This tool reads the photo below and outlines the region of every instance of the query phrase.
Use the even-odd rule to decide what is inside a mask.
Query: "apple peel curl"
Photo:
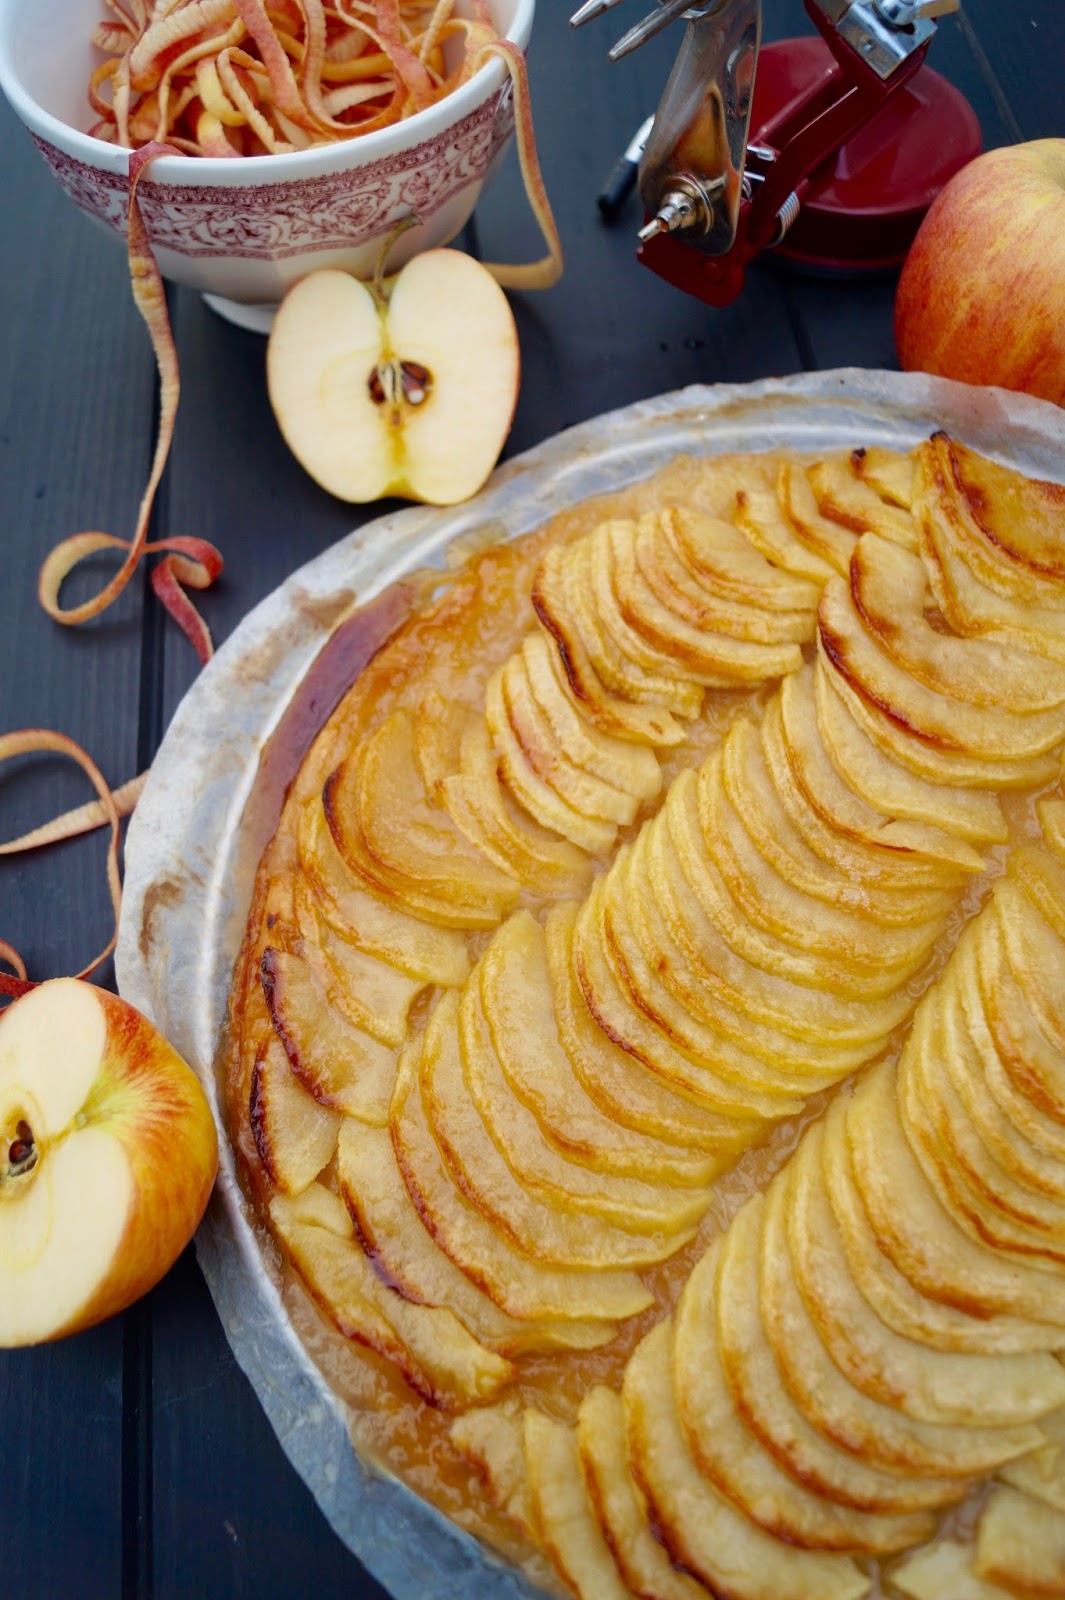
[[[96,764],[80,745],[66,735],[47,729],[31,728],[0,735],[0,763],[19,756],[43,752],[67,756],[81,767],[97,792],[98,800],[68,813],[19,838],[0,845],[0,856],[8,856],[68,838],[106,823],[111,829],[106,861],[106,874],[114,917],[114,929],[105,948],[75,976],[85,979],[97,970],[115,949],[122,894],[119,866],[120,819],[132,811],[146,782],[146,773],[122,786],[118,791],[112,791]],[[29,978],[24,961],[15,947],[0,937],[0,961],[13,968],[14,976],[0,972],[0,996],[16,998],[39,986]]]
[[[72,626],[99,616],[122,594],[144,555],[165,552],[164,558],[152,571],[153,590],[189,640],[204,665],[214,652],[208,628],[181,586],[206,589],[223,569],[220,551],[206,541],[185,536],[150,542],[147,538],[150,515],[172,441],[180,392],[178,361],[166,305],[164,284],[154,257],[137,198],[137,189],[147,167],[160,155],[181,153],[169,146],[151,142],[131,154],[129,168],[128,250],[133,297],[151,338],[160,378],[160,416],[156,446],[148,482],[141,501],[134,536],[130,542],[101,532],[84,532],[66,539],[53,550],[42,565],[38,582],[38,598],[45,612],[58,623]],[[110,548],[127,552],[119,570],[93,598],[77,606],[65,607],[60,604],[60,591],[67,576],[83,559]]]

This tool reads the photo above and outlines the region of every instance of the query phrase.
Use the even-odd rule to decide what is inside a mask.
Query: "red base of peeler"
[[[773,256],[813,269],[846,272],[889,269],[900,266],[929,206],[951,177],[982,151],[980,125],[969,103],[946,79],[925,65],[816,172],[812,173],[799,216]],[[813,98],[836,70],[835,57],[820,37],[812,36],[764,45],[759,58],[750,131],[751,143],[772,142],[770,131]]]

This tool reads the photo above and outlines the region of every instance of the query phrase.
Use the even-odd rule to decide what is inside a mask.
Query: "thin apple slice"
[[[504,925],[485,951],[480,967],[481,997],[494,1048],[512,1093],[532,1112],[546,1139],[562,1154],[597,1171],[612,1172],[668,1186],[695,1187],[708,1183],[720,1168],[721,1158],[691,1145],[682,1145],[630,1130],[606,1115],[584,1090],[561,1043],[555,1016],[545,933],[529,912],[519,912]]]
[[[296,955],[270,947],[264,953],[260,969],[263,989],[273,1026],[297,1079],[319,1104],[380,1127],[385,1125],[395,1076],[394,1053],[371,1036],[353,1027],[329,1002],[307,963]]]
[[[255,1144],[268,1175],[283,1193],[298,1194],[315,1180],[334,1155],[342,1120],[341,1112],[319,1103],[296,1078],[280,1041],[273,1035],[259,1048],[252,1074],[249,1107],[249,1121]]]
[[[797,1281],[827,1351],[847,1378],[870,1397],[928,1422],[967,1423],[977,1416],[985,1423],[1008,1425],[1036,1420],[1056,1405],[1065,1404],[1065,1371],[1052,1356],[1039,1352],[1010,1355],[961,1354],[931,1350],[894,1332],[876,1316],[849,1273],[840,1235],[821,1180],[824,1127],[813,1126],[789,1163],[785,1180],[788,1242]]]
[[[382,1284],[351,1234],[351,1224],[342,1202],[318,1185],[313,1185],[299,1197],[276,1196],[270,1206],[270,1218],[294,1264],[318,1304],[345,1336],[374,1349],[396,1365],[413,1388],[432,1405],[457,1408],[494,1399],[515,1375],[511,1363],[480,1345],[449,1310],[413,1304]],[[339,1205],[338,1219],[333,1219],[322,1197]]]
[[[941,829],[900,819],[868,806],[838,774],[826,752],[817,717],[813,668],[784,682],[767,720],[769,741],[777,734],[782,739],[792,779],[800,797],[826,827],[860,848],[869,848],[872,859],[883,865],[883,851],[895,852],[910,868],[911,876],[918,878],[922,859],[954,869],[957,876],[983,870],[983,859],[966,842]]]
[[[857,1185],[882,1249],[925,1296],[985,1318],[1003,1313],[1037,1321],[1059,1322],[1065,1319],[1065,1284],[1060,1277],[1017,1261],[1009,1261],[971,1239],[943,1207],[929,1183],[904,1133],[894,1095],[894,1074],[880,1066],[871,1072],[848,1105],[847,1132]]]
[[[928,1513],[885,1514],[847,1508],[804,1487],[784,1472],[754,1434],[747,1429],[736,1405],[723,1368],[713,1313],[721,1254],[721,1238],[713,1243],[687,1281],[674,1318],[674,1384],[678,1409],[693,1458],[703,1475],[752,1521],[782,1541],[807,1550],[832,1550],[854,1554],[888,1554],[918,1543],[933,1531],[935,1523]]]
[[[1020,1491],[1042,1501],[1065,1513],[1065,1412],[1060,1411],[1042,1419],[1039,1426],[1044,1442],[1036,1451],[1003,1469],[998,1477]]]
[[[662,1231],[638,1234],[585,1213],[544,1202],[521,1186],[489,1135],[465,1088],[460,1050],[457,997],[450,992],[441,998],[427,1028],[421,1067],[421,1092],[429,1125],[455,1183],[467,1198],[516,1250],[551,1265],[590,1271],[639,1267],[659,1262],[683,1246],[695,1231],[692,1226],[665,1235]]]
[[[734,1218],[724,1237],[714,1303],[706,1311],[716,1319],[716,1337],[728,1384],[737,1409],[746,1425],[790,1477],[823,1497],[858,1510],[899,1514],[938,1509],[959,1502],[969,1490],[965,1479],[914,1475],[880,1468],[847,1452],[816,1428],[797,1405],[784,1381],[766,1334],[760,1303],[760,1268],[761,1210],[745,1206]],[[698,1266],[688,1286],[692,1295],[700,1298],[709,1287]]]
[[[974,1570],[978,1576],[1005,1587],[1010,1594],[1051,1599],[1065,1591],[1065,1513],[1005,1484],[994,1488],[982,1512],[977,1528]]]
[[[736,523],[750,543],[765,559],[784,571],[816,584],[819,598],[821,585],[838,569],[799,538],[781,503],[776,489],[767,484],[747,484],[738,491],[735,517]]]
[[[413,713],[414,754],[428,801],[434,806],[442,805],[443,785],[446,779],[458,772],[462,736],[471,711],[466,704],[446,698],[435,689],[429,691],[420,702]]]
[[[816,609],[822,586],[804,581],[784,596],[791,604],[785,609],[747,597],[735,598],[722,593],[704,567],[697,569],[679,554],[675,533],[671,539],[673,510],[641,517],[634,550],[635,568],[630,578],[645,601],[647,590],[672,617],[705,634],[722,634],[728,639],[769,647],[811,642],[814,631]],[[713,648],[713,639],[704,639],[705,648]],[[780,598],[771,590],[770,600]]]
[[[778,1540],[753,1523],[703,1479],[687,1446],[673,1391],[673,1328],[667,1317],[645,1337],[626,1366],[623,1390],[628,1448],[633,1475],[648,1501],[651,1524],[673,1562],[699,1579],[713,1594],[724,1593],[737,1600],[779,1600],[783,1594],[794,1600],[861,1600],[871,1589],[871,1580],[845,1555],[798,1550]]]
[[[851,564],[850,589],[859,614],[880,645],[908,673],[924,685],[977,707],[1003,708],[1022,717],[1059,708],[1065,700],[1065,666],[1003,641],[985,638],[956,638],[935,629],[926,617],[928,578],[922,559],[872,536],[860,540]]]
[[[417,979],[446,986],[456,986],[465,981],[470,965],[465,939],[457,930],[434,926],[394,908],[366,890],[342,858],[327,822],[320,798],[314,796],[301,810],[298,831],[300,864],[315,892],[327,921],[342,938]]]
[[[383,1043],[397,1048],[407,1037],[409,1013],[413,1002],[426,985],[337,936],[329,925],[306,886],[297,883],[294,896],[297,925],[302,938],[300,951],[331,1004],[355,1027],[368,1032]]]
[[[518,1396],[509,1396],[495,1405],[473,1409],[456,1418],[451,1425],[449,1437],[453,1445],[476,1468],[489,1501],[507,1516],[527,1539],[534,1540],[532,1511],[525,1465],[523,1411]]]
[[[570,607],[582,624],[584,638],[600,676],[621,695],[645,703],[658,703],[689,719],[698,715],[702,704],[702,688],[677,670],[677,663],[670,655],[652,648],[625,621],[619,609],[612,581],[614,530],[620,526],[620,536],[631,540],[635,534],[635,523],[607,521],[568,549],[564,575]]]
[[[891,1582],[907,1600],[942,1600],[949,1595],[951,1600],[1012,1600],[1007,1591],[976,1576],[972,1568],[974,1552],[971,1543],[941,1540],[916,1552],[891,1569]]]
[[[558,556],[552,561],[550,551],[537,570],[532,593],[533,604],[540,622],[551,640],[573,698],[592,725],[607,735],[647,745],[668,747],[682,743],[686,735],[684,728],[664,707],[638,705],[614,694],[598,673],[575,618],[567,603]]]
[[[338,1175],[340,1190],[365,1253],[379,1275],[404,1298],[421,1304],[448,1306],[476,1339],[507,1358],[535,1350],[596,1348],[612,1339],[616,1330],[612,1322],[521,1320],[508,1316],[451,1261],[425,1229],[404,1184],[389,1132],[352,1121],[343,1122],[338,1147]]]
[[[504,789],[499,779],[499,760],[483,717],[473,714],[466,726],[460,748],[461,773],[444,781],[442,800],[456,826],[477,849],[525,886],[550,898],[575,894],[583,890],[592,875],[593,865],[586,853],[571,842],[549,832],[517,805]]]
[[[916,466],[914,455],[878,446],[871,446],[854,449],[849,458],[852,470],[859,479],[873,487],[881,499],[906,509],[912,508],[915,494]]]
[[[710,1062],[696,1056],[695,1051],[675,1045],[635,1001],[623,981],[618,963],[613,958],[612,941],[606,911],[603,880],[599,880],[578,916],[574,932],[574,951],[580,966],[580,982],[586,1005],[602,1030],[644,1068],[673,1088],[708,1108],[746,1123],[749,1137],[760,1119],[790,1114],[800,1108],[797,1101],[767,1091],[760,1086],[726,1079]]]
[[[192,1236],[207,1203],[217,1168],[217,1143],[211,1111],[193,1072],[147,1019],[117,997],[78,979],[55,979],[33,988],[0,1015],[0,1348],[33,1344],[85,1329],[126,1308],[162,1278]]]
[[[420,1043],[401,1058],[390,1122],[394,1149],[404,1181],[424,1225],[451,1260],[503,1310],[518,1319],[551,1318],[573,1321],[617,1321],[641,1313],[654,1301],[635,1273],[619,1271],[589,1271],[551,1267],[513,1249],[477,1208],[454,1185],[426,1118],[419,1080]]]
[[[815,463],[806,470],[818,509],[823,516],[861,535],[873,533],[909,551],[916,551],[918,542],[917,524],[909,510],[885,501],[872,485],[858,475],[853,455],[846,457],[834,457]]]
[[[757,1062],[754,1080],[777,1092],[804,1097],[830,1086],[854,1066],[867,1060],[868,1045],[824,1045],[815,1055],[806,1042],[798,1040],[760,1019],[756,1020],[729,1002],[714,974],[692,960],[663,909],[670,894],[657,875],[678,872],[675,860],[663,846],[663,829],[657,823],[646,828],[634,843],[634,856],[645,858],[639,870],[631,871],[628,888],[632,903],[631,924],[645,963],[659,972],[661,985],[694,1021],[712,1028],[721,1048],[732,1045]]]
[[[638,544],[646,530],[648,518],[636,524],[609,523],[609,576],[621,621],[653,651],[676,663],[676,670],[709,687],[756,684],[796,669],[803,659],[797,642],[770,643],[730,636],[725,627],[714,627],[711,617],[705,613],[696,625],[666,606],[645,579],[638,563]],[[664,543],[654,518],[650,534],[655,544]],[[813,635],[807,618],[807,631]]]
[[[577,1418],[577,1441],[586,1492],[622,1579],[641,1600],[707,1600],[708,1592],[694,1577],[675,1568],[648,1524],[646,1508],[627,1465],[624,1408],[619,1394],[599,1384],[585,1394]]]
[[[559,663],[558,654],[541,631],[528,633],[521,646],[530,691],[549,725],[557,745],[566,753],[573,764],[640,802],[652,801],[661,790],[661,770],[653,749],[604,734],[582,715]]]
[[[857,537],[854,531],[835,519],[822,514],[813,491],[808,469],[797,461],[785,460],[780,463],[777,480],[777,494],[782,508],[798,539],[830,565],[838,573],[846,575]]]
[[[748,1143],[742,1122],[726,1114],[712,1110],[677,1091],[663,1079],[647,1071],[600,1028],[585,1002],[584,989],[591,981],[574,947],[574,930],[579,907],[561,907],[549,917],[545,929],[559,1035],[580,1084],[603,1112],[622,1126],[680,1144],[689,1141],[696,1148],[712,1150],[722,1161]]]
[[[509,717],[516,737],[540,776],[580,815],[625,826],[633,821],[639,802],[628,790],[619,788],[573,762],[556,740],[551,724],[540,708],[530,685],[523,654],[517,653],[510,657],[503,670],[501,683]]]
[[[697,582],[712,592],[732,601],[783,613],[816,607],[818,594],[809,581],[765,558],[733,523],[713,514],[705,515],[695,505],[670,507],[661,517],[661,526],[672,548]]]
[[[500,774],[517,803],[543,827],[592,855],[604,856],[612,849],[616,836],[616,824],[584,815],[573,807],[539,772],[517,729],[502,670],[497,671],[487,683],[485,695],[485,719],[499,762]]]
[[[846,1138],[847,1099],[841,1095],[828,1109],[822,1153],[826,1189],[839,1230],[849,1269],[865,1298],[885,1324],[904,1337],[939,1350],[979,1353],[1009,1353],[1056,1348],[1061,1336],[1051,1324],[999,1314],[991,1318],[975,1316],[921,1294],[881,1249],[858,1190]]]
[[[623,995],[671,1044],[692,1057],[726,1085],[791,1102],[796,1092],[808,1091],[813,1079],[799,1075],[803,1090],[798,1090],[795,1076],[776,1062],[770,1063],[714,1023],[708,1023],[676,998],[675,987],[666,981],[667,949],[656,951],[651,929],[640,925],[650,893],[646,880],[648,869],[645,832],[633,845],[624,847],[603,882],[603,931],[607,960]]]
[[[523,1441],[532,1517],[538,1543],[548,1554],[559,1576],[581,1600],[634,1600],[621,1577],[586,1492],[574,1429],[529,1407],[523,1418]]]
[[[635,1232],[681,1232],[698,1223],[708,1207],[709,1195],[705,1189],[676,1190],[630,1176],[599,1172],[570,1160],[548,1145],[533,1114],[514,1095],[500,1065],[481,1000],[480,972],[477,968],[459,1003],[459,1025],[463,1076],[469,1095],[494,1143],[522,1187],[552,1208],[585,1212]]]
[[[833,1362],[821,1340],[795,1277],[786,1231],[786,1188],[776,1179],[756,1202],[762,1211],[760,1300],[767,1337],[784,1379],[797,1404],[814,1426],[841,1448],[879,1468],[919,1477],[968,1477],[986,1473],[1032,1449],[1040,1434],[1034,1425],[994,1426],[932,1423],[912,1418],[872,1399],[852,1385]]]
[[[827,755],[841,777],[869,806],[897,819],[919,822],[954,835],[975,846],[1004,842],[1009,834],[998,796],[976,789],[935,784],[898,765],[859,724],[837,686],[841,683],[837,674],[818,668],[814,675],[818,728]]]
[[[1053,600],[1053,591],[1065,583],[1065,560],[1061,547],[1062,485],[1024,476],[939,433],[922,447],[921,455],[933,458],[949,490],[954,525],[963,533],[971,553],[979,555],[989,574],[1006,584],[1000,592],[1038,601],[1040,589]]]

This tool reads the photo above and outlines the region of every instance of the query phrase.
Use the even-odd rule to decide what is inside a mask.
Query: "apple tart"
[[[292,1314],[354,1416],[359,1445],[546,1584],[587,1599],[859,1600],[881,1584],[907,1595],[1065,1593],[1065,1131],[1065,802],[1055,794],[1065,743],[1065,490],[1018,476],[938,434],[908,456],[873,448],[815,461],[781,454],[678,461],[642,486],[574,508],[533,536],[475,553],[437,582],[356,681],[301,765],[262,863],[232,998],[226,1093],[248,1192],[276,1245]]]

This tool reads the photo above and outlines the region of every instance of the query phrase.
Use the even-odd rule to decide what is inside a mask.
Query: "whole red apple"
[[[937,197],[916,237],[902,271],[895,307],[896,342],[901,366],[971,383],[1019,390],[1065,405],[1065,139],[1046,139],[988,152],[961,170]]]

